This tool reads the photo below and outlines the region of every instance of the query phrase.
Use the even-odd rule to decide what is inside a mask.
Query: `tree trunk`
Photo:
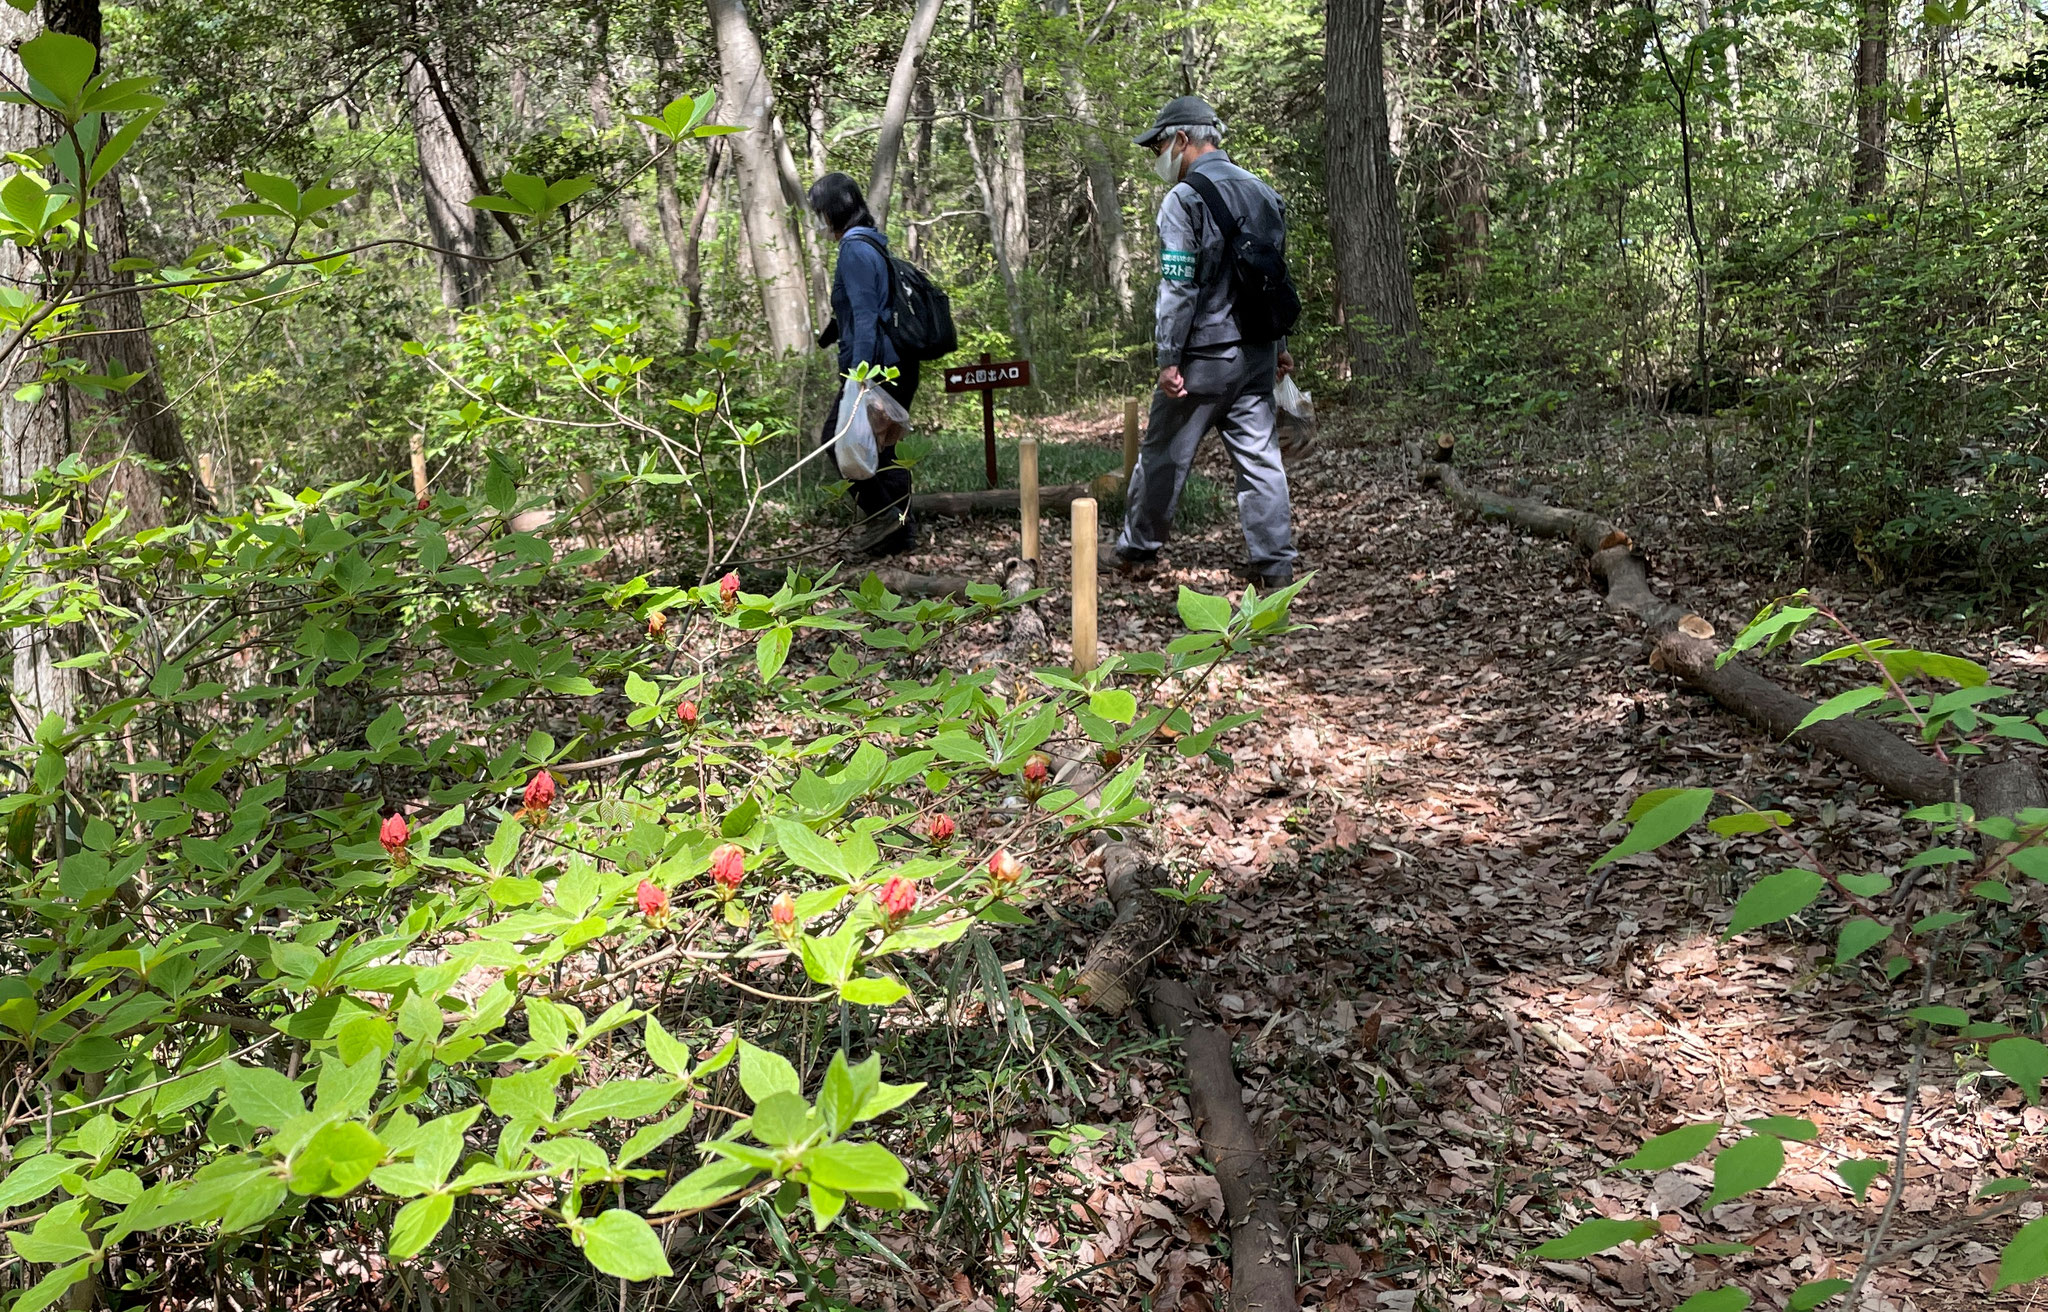
[[[717,194],[720,169],[724,159],[723,139],[714,138],[707,152],[702,183],[685,239],[679,279],[690,301],[683,346],[685,353],[694,351],[701,330],[703,315],[702,239],[707,219]]]
[[[721,97],[719,121],[744,129],[730,136],[746,229],[763,304],[771,349],[778,355],[809,350],[813,343],[802,251],[783,192],[779,166],[774,99],[767,77],[761,45],[741,0],[706,0],[719,60]]]
[[[1338,286],[1354,372],[1369,377],[1405,377],[1420,367],[1419,322],[1391,161],[1382,44],[1385,0],[1332,0],[1328,7],[1325,52],[1325,161],[1329,219]]]
[[[917,130],[912,142],[905,191],[906,206],[913,216],[928,213],[933,158],[935,102],[928,80],[920,78],[913,96],[913,111],[917,119]],[[923,225],[912,221],[904,224],[906,257],[914,262],[919,259]]]
[[[998,102],[1002,123],[996,128],[997,157],[996,162],[997,191],[1001,198],[1004,239],[1013,270],[1020,275],[1029,267],[1031,253],[1029,236],[1025,133],[1022,119],[1024,111],[1024,90],[1021,65],[1014,59],[1005,67]]]
[[[921,57],[935,27],[943,0],[918,0],[897,56],[881,118],[867,201],[880,229],[885,232],[905,126],[915,89]]]
[[[1028,318],[1016,272],[1016,265],[1009,245],[1008,228],[1001,204],[1000,163],[986,160],[973,119],[963,115],[963,134],[984,209],[988,217],[991,251],[1004,291],[1013,344],[1017,353],[1027,358],[1031,355],[1028,328]]]
[[[489,283],[488,266],[479,262],[488,251],[481,213],[466,204],[477,192],[460,138],[460,127],[449,115],[425,61],[415,54],[407,59],[404,82],[409,111],[414,127],[424,204],[438,268],[444,306],[453,312],[482,303]]]
[[[602,62],[603,46],[600,38],[597,63],[590,74],[588,93],[593,127],[600,138],[610,138],[614,123],[610,105],[611,85],[609,74]],[[616,210],[621,230],[630,248],[642,256],[651,256],[653,248],[651,235],[637,206],[632,191],[622,190],[616,201]]]
[[[1888,49],[1891,12],[1888,0],[1867,0],[1861,11],[1854,72],[1856,116],[1856,141],[1852,163],[1852,194],[1860,199],[1872,199],[1882,193],[1886,180],[1888,109]]]
[[[1117,176],[1107,145],[1096,126],[1094,103],[1075,71],[1068,69],[1065,81],[1070,109],[1081,126],[1081,142],[1106,277],[1120,313],[1128,317],[1134,307],[1133,260],[1123,214]]]

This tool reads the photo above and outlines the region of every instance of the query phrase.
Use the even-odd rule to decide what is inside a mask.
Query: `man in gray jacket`
[[[1151,574],[1171,529],[1181,492],[1202,435],[1217,428],[1236,469],[1237,504],[1249,556],[1239,574],[1266,587],[1291,583],[1295,565],[1288,480],[1275,435],[1274,383],[1294,366],[1283,342],[1246,342],[1235,315],[1232,261],[1222,230],[1187,177],[1197,173],[1211,182],[1242,232],[1285,251],[1285,205],[1267,184],[1233,163],[1221,148],[1222,124],[1206,100],[1190,94],[1170,101],[1136,143],[1155,152],[1155,171],[1170,187],[1156,217],[1162,248],[1155,331],[1158,376],[1145,435],[1128,492],[1125,522],[1114,553],[1105,553],[1105,564],[1130,577]]]

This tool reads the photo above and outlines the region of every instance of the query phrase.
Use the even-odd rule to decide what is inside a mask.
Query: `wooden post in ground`
[[[1073,669],[1078,675],[1092,670],[1098,664],[1097,641],[1097,503],[1092,497],[1074,500],[1071,508],[1072,624]]]
[[[1127,493],[1138,456],[1140,438],[1138,422],[1139,402],[1134,399],[1125,400],[1123,416],[1123,476]]]
[[[428,495],[428,479],[422,432],[416,431],[410,437],[410,453],[413,483],[416,497],[425,499]]]
[[[1039,558],[1039,527],[1040,515],[1038,469],[1038,444],[1035,438],[1029,436],[1020,439],[1018,446],[1020,515],[1021,519],[1020,559],[1035,561]]]

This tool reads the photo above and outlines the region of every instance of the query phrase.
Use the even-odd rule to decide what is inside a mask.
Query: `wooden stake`
[[[1074,500],[1071,508],[1072,624],[1073,667],[1076,673],[1086,673],[1097,666],[1097,503],[1092,497]]]
[[[203,452],[197,456],[198,467],[197,472],[200,483],[210,495],[218,495],[214,483],[214,459],[211,453]]]
[[[1020,559],[1036,561],[1039,555],[1039,530],[1040,516],[1038,470],[1038,444],[1035,438],[1025,437],[1020,439],[1018,447],[1021,532]]]
[[[410,438],[410,452],[413,482],[416,497],[425,498],[428,494],[428,480],[422,432],[415,431]]]
[[[1125,400],[1123,416],[1123,477],[1127,490],[1137,461],[1140,441],[1138,422],[1139,403],[1136,399]]]

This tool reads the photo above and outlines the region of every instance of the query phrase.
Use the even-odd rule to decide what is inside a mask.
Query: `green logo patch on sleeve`
[[[1161,274],[1164,279],[1170,281],[1189,281],[1195,276],[1196,256],[1194,252],[1167,250],[1161,254]]]

